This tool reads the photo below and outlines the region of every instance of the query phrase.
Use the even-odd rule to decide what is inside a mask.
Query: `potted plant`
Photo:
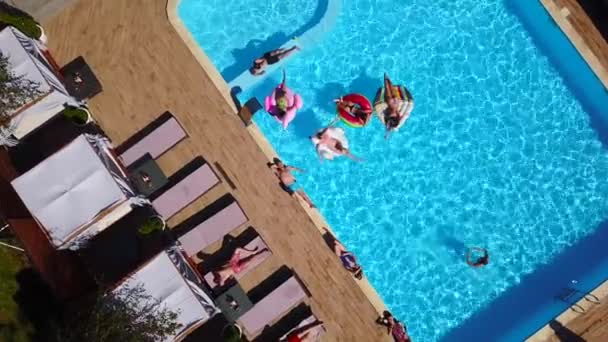
[[[241,342],[242,340],[242,330],[238,325],[234,324],[229,324],[223,327],[222,334],[224,341],[225,342]]]
[[[42,28],[33,18],[23,15],[16,14],[12,14],[7,12],[0,12],[0,22],[14,27],[21,32],[30,38],[38,40],[46,44],[46,36]]]
[[[138,229],[138,232],[142,235],[148,235],[154,233],[154,232],[164,230],[166,226],[166,222],[160,216],[156,215],[157,216],[152,216],[147,218]]]
[[[78,126],[84,126],[92,121],[90,113],[85,107],[75,107],[67,106],[62,112],[63,116]]]

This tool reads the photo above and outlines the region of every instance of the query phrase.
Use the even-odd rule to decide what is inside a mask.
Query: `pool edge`
[[[578,307],[584,309],[583,313],[579,313],[573,310],[568,309],[554,318],[564,326],[573,321],[577,318],[586,313],[588,309],[596,305],[583,297],[577,302],[570,307]],[[525,342],[541,342],[548,341],[551,336],[555,336],[555,330],[547,324],[527,338]],[[588,294],[595,296],[601,301],[608,298],[608,280],[606,280]]]
[[[602,83],[607,90],[608,88],[608,67],[604,66],[600,59],[583,38],[583,33],[579,33],[578,29],[568,19],[575,15],[570,10],[567,5],[559,6],[555,0],[539,0],[543,6],[576,49],[594,73]],[[592,33],[601,37],[600,32],[588,32],[587,34]],[[585,17],[589,20],[589,19],[585,13]],[[595,29],[595,26],[591,26]]]
[[[539,0],[542,5],[578,52],[590,68],[607,90],[608,88],[608,69],[601,63],[600,59],[586,42],[581,34],[570,21],[569,18],[573,15],[566,5],[560,7],[554,0]],[[554,330],[550,327],[548,323],[530,335],[526,340],[528,342],[536,342],[547,341],[550,337],[554,335]],[[565,326],[581,315],[569,309],[568,309],[553,318]],[[603,282],[593,290],[590,293],[602,300],[608,297],[608,280]],[[586,310],[591,304],[583,298],[575,304],[582,307]],[[599,36],[599,31],[594,33]]]
[[[182,0],[167,0],[167,5],[166,10],[168,19],[171,24],[204,71],[208,74],[213,83],[233,110],[233,115],[236,116],[237,110],[230,93],[230,88],[228,84],[223,78],[204,51],[196,42],[190,32],[185,26],[179,17],[177,10],[179,4]],[[361,280],[356,280],[352,278],[355,283],[362,291],[379,314],[388,308],[370,282],[365,277]],[[252,124],[245,128],[250,134],[258,146],[270,162],[278,154],[263,134],[256,124],[253,121]],[[318,229],[321,235],[322,227],[326,227],[333,232],[330,226],[325,219],[318,211],[314,211],[310,209],[299,199],[300,205]]]

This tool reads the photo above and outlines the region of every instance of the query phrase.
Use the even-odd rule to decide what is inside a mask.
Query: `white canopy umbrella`
[[[205,322],[219,311],[209,296],[204,290],[200,279],[185,259],[178,246],[176,245],[159,254],[122,282],[113,290],[113,294],[126,294],[122,290],[135,288],[140,286],[144,288],[144,293],[148,295],[155,301],[158,308],[164,308],[177,314],[176,322],[181,324],[181,328],[173,336],[167,336],[166,341],[179,340]]]
[[[53,245],[60,249],[68,248],[77,249],[79,245],[98,233],[131,211],[131,205],[140,205],[147,201],[135,196],[126,179],[126,175],[111,152],[111,146],[108,140],[99,136],[82,135],[19,177],[12,181],[12,185],[29,211],[43,229]]]
[[[11,113],[11,133],[16,139],[20,139],[28,134],[62,111],[66,104],[76,106],[80,103],[71,96],[50,66],[51,65],[42,52],[40,43],[26,36],[16,29],[10,26],[0,31],[0,53],[7,57],[11,69],[16,75],[37,83],[41,96]]]

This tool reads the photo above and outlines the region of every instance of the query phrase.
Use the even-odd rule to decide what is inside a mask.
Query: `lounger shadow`
[[[209,164],[204,161],[202,157],[197,157],[174,175],[169,178],[169,183],[164,187],[154,193],[155,197],[152,200],[152,205],[161,217],[167,220],[216,186],[221,181]]]
[[[116,152],[125,165],[128,166],[148,153],[155,159],[156,159],[188,136],[184,128],[174,116],[169,112],[165,112],[158,118],[131,137],[117,148]]]
[[[292,308],[306,299],[310,294],[297,275],[286,267],[283,267],[253,290],[248,293],[248,296],[255,305],[236,321],[243,329],[245,333],[249,338],[254,337],[260,333],[267,326],[271,325]],[[270,284],[279,282],[279,285],[274,287],[272,291],[263,296],[259,295],[262,288],[266,288]]]
[[[233,199],[232,196],[226,195],[190,218],[183,223],[174,230],[178,240],[181,244],[186,256],[191,257],[210,245],[220,240],[229,233],[247,222],[248,218],[238,202]],[[232,202],[226,202],[232,198]],[[218,205],[224,205],[218,208]]]

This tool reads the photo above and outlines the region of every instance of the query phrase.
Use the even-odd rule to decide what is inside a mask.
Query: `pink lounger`
[[[150,153],[153,159],[157,158],[172,147],[182,140],[187,137],[187,134],[175,117],[171,117],[135,144],[122,153],[120,157],[125,166],[128,166],[145,155],[146,153]]]
[[[191,257],[206,247],[219,240],[236,228],[248,221],[248,219],[243,211],[240,207],[237,202],[233,203],[178,238],[187,256]]]
[[[234,275],[234,279],[238,280],[250,271],[267,259],[272,253],[264,253],[250,263],[248,265],[246,269]],[[257,250],[261,250],[265,248],[268,248],[266,244],[260,236],[258,236],[247,244],[244,248],[248,250],[253,250],[257,248]],[[215,284],[213,280],[213,273],[209,272],[205,274],[204,278],[206,282],[210,288],[214,288]]]
[[[286,281],[265,297],[254,305],[251,309],[238,319],[237,323],[243,327],[249,338],[255,336],[266,326],[271,324],[294,306],[305,299],[308,295],[296,277],[293,276]]]
[[[297,329],[299,329],[305,326],[313,323],[317,321],[318,319],[313,315],[311,315],[311,316],[303,320],[295,327],[288,332],[283,336],[281,337],[280,342],[286,342],[289,334]],[[318,330],[317,331],[314,341],[315,341],[319,340],[322,335],[326,332],[326,330],[323,326],[323,328]]]
[[[152,205],[162,218],[167,220],[181,210],[208,191],[214,186],[219,183],[219,179],[208,164],[204,164],[152,201]]]

